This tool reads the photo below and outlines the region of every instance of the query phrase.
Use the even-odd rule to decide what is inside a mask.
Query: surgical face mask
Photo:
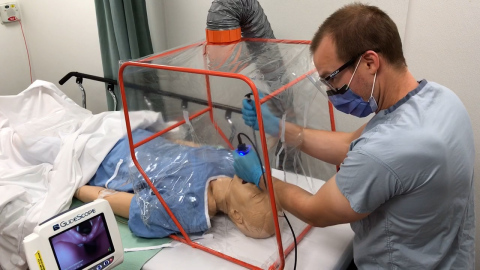
[[[326,92],[330,101],[336,109],[342,112],[353,115],[359,117],[364,117],[369,115],[373,112],[375,112],[378,108],[377,104],[373,96],[373,92],[375,84],[376,78],[376,74],[375,72],[371,95],[368,101],[364,101],[361,97],[354,93],[349,86],[354,76],[359,64],[361,60],[361,58],[356,66],[348,85],[345,85],[336,91],[330,90]]]

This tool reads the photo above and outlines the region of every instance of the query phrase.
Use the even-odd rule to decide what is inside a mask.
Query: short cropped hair
[[[388,63],[397,68],[401,69],[407,66],[403,53],[402,45],[399,33],[395,24],[388,15],[377,7],[358,3],[352,3],[341,8],[328,17],[318,29],[313,38],[310,47],[311,54],[314,54],[324,36],[330,35],[332,38],[337,50],[337,56],[340,60],[345,62],[358,55],[368,50],[373,50],[382,55]]]

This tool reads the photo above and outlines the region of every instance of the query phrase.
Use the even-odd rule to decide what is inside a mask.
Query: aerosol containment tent
[[[301,152],[298,148],[304,138],[301,132],[288,144],[284,142],[284,123],[288,122],[304,127],[328,130],[335,130],[333,111],[324,92],[316,88],[312,81],[318,79],[309,50],[309,41],[265,39],[244,39],[232,43],[214,44],[204,41],[146,57],[122,63],[119,73],[119,80],[131,155],[134,166],[131,175],[140,175],[141,181],[134,184],[137,199],[141,202],[142,221],[148,226],[154,212],[162,208],[179,231],[172,238],[250,269],[283,269],[286,257],[294,248],[294,238],[281,210],[276,204],[272,187],[272,172],[288,175],[285,181],[299,186],[315,194],[315,179],[329,179],[336,171],[336,167],[317,160]],[[241,246],[231,239],[238,230],[229,220],[227,215],[212,218],[209,231],[215,238],[206,245],[192,241],[186,228],[190,225],[181,222],[197,222],[177,216],[170,210],[183,200],[197,200],[188,194],[184,194],[187,186],[194,186],[197,181],[207,181],[198,168],[191,168],[192,160],[184,160],[183,153],[171,153],[160,149],[153,155],[143,159],[142,151],[153,148],[159,138],[167,139],[172,142],[207,149],[196,154],[196,158],[214,160],[208,149],[225,149],[228,153],[237,148],[239,133],[245,133],[240,137],[244,143],[255,146],[264,167],[269,193],[269,205],[275,215],[271,215],[275,234],[265,239],[252,239],[240,233],[237,237],[247,239],[247,243]],[[151,135],[145,138],[136,139],[130,126],[130,119],[136,112],[146,110],[161,115],[159,123],[148,128]],[[242,117],[242,104],[245,100],[257,109],[257,129],[246,125]],[[290,219],[299,243],[311,227],[287,213]],[[168,170],[156,168],[154,160],[167,156],[172,160]],[[145,188],[156,199],[147,203],[140,194]],[[172,188],[167,192],[157,190],[168,177]],[[232,166],[231,160],[225,163],[220,159],[221,166]],[[272,119],[278,119],[278,125],[272,125]],[[178,170],[188,170],[182,173],[178,175]],[[166,196],[177,198],[172,201]],[[256,256],[251,255],[253,250]]]

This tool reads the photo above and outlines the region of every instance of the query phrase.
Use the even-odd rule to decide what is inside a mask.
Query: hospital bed
[[[79,131],[75,142],[65,143],[71,140],[63,141],[65,149],[59,149],[58,155],[52,161],[54,178],[42,178],[44,174],[41,169],[38,173],[31,174],[31,170],[24,171],[32,176],[38,175],[41,180],[54,182],[63,179],[71,179],[75,181],[67,182],[63,181],[57,186],[50,187],[55,203],[44,209],[44,216],[54,215],[49,213],[62,211],[62,205],[68,205],[76,187],[88,181],[95,169],[88,165],[102,160],[109,148],[113,147],[113,142],[125,134],[119,126],[124,123],[119,122],[120,112],[105,113],[98,115],[93,115],[75,104],[51,84],[43,82],[36,82],[28,89],[39,88],[45,93],[50,92],[47,99],[38,93],[19,99],[9,98],[0,101],[5,111],[10,109],[22,103],[33,108],[43,107],[52,109],[48,117],[34,110],[28,115],[24,115],[31,120],[15,119],[19,122],[25,121],[15,126],[16,130],[22,135],[22,146],[28,145],[30,139],[37,143],[43,141],[38,139],[37,135],[45,135],[47,147],[56,148],[58,142],[54,138],[53,131],[56,127],[62,132],[67,132],[74,126],[80,125],[75,132]],[[324,229],[315,228],[310,231],[298,245],[298,269],[309,269],[311,265],[321,265],[325,269],[343,269],[351,260],[352,253],[351,248],[353,233],[348,225],[339,225]],[[155,269],[159,265],[164,265],[167,269],[171,267],[177,269],[189,267],[201,265],[211,269],[209,265],[214,265],[224,269],[232,269],[240,267],[199,250],[180,244],[173,248],[163,249],[144,265],[143,269]],[[239,255],[243,258],[249,258],[261,265],[272,256],[271,252],[263,253],[258,251],[258,247],[274,246],[274,238],[263,240],[255,240],[247,238],[234,229],[232,225],[222,223],[230,222],[224,217],[215,217],[213,223],[222,225],[213,227],[212,231],[208,232],[213,238],[200,239],[203,245],[214,247],[219,243],[235,243],[237,250],[248,251],[244,254]],[[76,144],[89,136],[93,139],[99,135],[92,127],[96,127],[100,131],[108,130],[108,137],[103,133],[102,140],[90,145],[81,147]],[[27,192],[42,191],[42,187],[30,181],[24,183],[16,181],[17,186],[27,186],[32,189]],[[52,116],[61,114],[61,107],[73,112],[59,117],[62,121],[55,124],[47,120]],[[149,113],[141,114],[141,119],[150,123],[158,122],[158,115]],[[24,159],[32,156],[41,157],[37,154],[46,148],[31,149],[27,147],[28,154],[23,155]],[[56,168],[55,161],[64,161],[63,165],[70,164],[81,169],[76,171],[66,170],[68,166],[60,166]],[[225,228],[232,228],[231,233],[227,235],[214,231],[216,227]],[[20,218],[24,223],[35,225],[35,221],[26,214],[26,218]],[[288,269],[293,263],[293,254],[287,258],[286,265]],[[73,153],[78,153],[77,160],[63,159]],[[280,171],[274,170],[274,176],[281,179],[285,175]],[[32,96],[38,97],[40,102],[36,105],[32,104]],[[37,207],[47,205],[51,198],[47,195],[44,202]],[[316,189],[322,184],[322,180],[313,180]],[[28,180],[25,173],[14,180]],[[142,126],[135,117],[132,122],[134,126]],[[21,206],[15,200],[10,206],[17,208]],[[5,186],[13,186],[13,178],[9,183],[1,182]],[[58,107],[54,107],[54,101],[63,104]],[[183,260],[185,254],[189,254],[189,260]],[[82,124],[77,123],[75,118],[81,119]],[[296,220],[290,217],[295,228]],[[19,196],[15,189],[11,189],[16,192],[10,195]],[[281,228],[288,234],[288,227]],[[44,128],[33,130],[35,126]],[[46,168],[42,162],[40,168]],[[0,228],[6,229],[5,223]],[[39,122],[34,121],[37,115]],[[26,208],[31,211],[34,207]],[[12,222],[7,218],[6,223]],[[95,151],[89,151],[93,147]],[[295,178],[293,175],[287,178]],[[141,256],[131,256],[136,258]],[[268,248],[263,250],[272,250]],[[13,118],[9,119],[14,122]]]

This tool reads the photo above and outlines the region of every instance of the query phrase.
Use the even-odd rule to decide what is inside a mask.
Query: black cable
[[[238,133],[237,137],[239,144],[239,148],[243,143],[240,136],[241,135],[245,136],[248,139],[255,151],[258,159],[261,166],[262,172],[262,177],[264,181],[265,186],[268,190],[268,187],[266,183],[265,175],[265,171],[263,169],[263,164],[258,151],[255,145],[252,141],[246,134],[242,133]],[[285,218],[290,229],[294,240],[294,270],[296,269],[297,259],[297,243],[295,234],[290,222],[289,221],[286,215],[282,209],[283,217]],[[245,147],[244,145],[242,146]]]
[[[291,225],[285,213],[285,212],[282,211],[287,222],[289,226],[293,236],[294,242],[294,270],[296,269],[297,259],[297,242],[295,234]]]

